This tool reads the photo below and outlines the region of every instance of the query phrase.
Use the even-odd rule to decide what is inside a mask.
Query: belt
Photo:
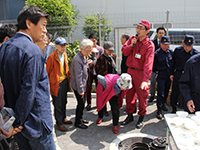
[[[169,72],[169,69],[164,69],[166,70],[157,70],[161,72],[161,71],[166,72],[166,71]]]
[[[184,70],[178,70],[176,69],[177,72],[184,73]]]
[[[138,70],[143,71],[143,69],[142,69],[137,68],[129,67],[134,70]]]
[[[196,95],[200,95],[200,93],[192,92],[191,93],[191,94]]]

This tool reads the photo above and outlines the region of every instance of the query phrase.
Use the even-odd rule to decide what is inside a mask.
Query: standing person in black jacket
[[[179,80],[184,72],[184,67],[187,61],[190,57],[199,53],[196,49],[193,48],[195,41],[194,37],[191,35],[186,35],[184,39],[184,41],[182,41],[182,46],[175,48],[173,58],[173,68],[170,77],[171,81],[173,81],[171,97],[171,102],[172,112],[170,113],[176,113],[177,108],[177,104],[180,93],[179,86]]]
[[[163,110],[167,111],[168,110],[165,105],[166,99],[167,99],[170,86],[171,82],[170,77],[170,72],[172,68],[173,60],[172,61],[173,56],[173,52],[170,48],[169,50],[170,41],[170,38],[166,36],[163,36],[161,39],[161,48],[157,49],[154,56],[154,61],[153,70],[155,73],[156,71],[158,75],[157,78],[157,85],[158,89],[157,98],[156,104],[157,102],[157,117],[158,119],[162,119],[163,118],[162,111]]]
[[[95,82],[96,88],[97,86],[97,76],[93,68],[94,68],[96,61],[95,62],[95,63],[90,61],[89,65],[88,74],[88,79],[86,87],[86,94],[87,104],[86,109],[87,111],[91,110],[91,107],[92,97],[91,95],[92,87],[93,79]],[[93,34],[90,34],[88,38],[93,42],[93,50],[95,47],[96,51],[95,49],[96,52],[95,57],[98,59],[100,55],[101,55],[105,52],[104,51],[103,47],[102,47],[98,45],[97,46],[97,42],[98,40],[96,35],[92,33]],[[91,55],[89,55],[89,58],[91,58]]]
[[[164,27],[158,27],[156,31],[157,35],[157,38],[153,40],[154,46],[155,44],[155,48],[154,52],[155,51],[160,48],[160,44],[161,38],[165,35],[166,31]],[[150,89],[150,95],[151,95],[148,101],[148,102],[152,102],[154,100],[155,96],[155,90],[156,78],[156,74],[153,70],[152,72],[150,80],[151,80]]]
[[[200,53],[199,53],[195,55],[190,57],[188,61],[187,61],[185,65],[183,74],[182,75],[179,80],[179,85],[180,91],[184,98],[184,109],[190,113],[195,113],[196,111],[200,111],[200,83],[199,85],[200,80],[199,75],[200,77],[200,68],[199,70],[200,62]]]
[[[125,56],[122,54],[121,68],[121,73],[127,73],[128,67],[126,64],[127,58],[129,56]],[[123,46],[130,37],[130,34],[128,33],[123,33],[121,37],[121,43]]]

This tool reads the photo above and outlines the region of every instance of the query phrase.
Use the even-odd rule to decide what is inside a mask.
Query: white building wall
[[[77,5],[77,9],[79,9],[82,16],[94,12],[106,13],[112,23],[114,27],[117,26],[129,26],[133,24],[133,23],[137,23],[144,19],[148,20],[152,23],[161,23],[166,22],[166,11],[169,10],[170,12],[169,18],[169,22],[174,24],[173,27],[193,27],[197,28],[199,27],[200,17],[199,12],[200,14],[200,1],[198,0],[167,0],[169,1],[155,0],[150,1],[148,0],[144,0],[140,1],[136,0],[87,0],[83,1],[77,0],[71,0],[72,5]],[[82,17],[79,21],[79,24],[83,25]],[[196,22],[195,24],[192,22]]]
[[[117,66],[119,70],[121,56],[120,52],[121,48],[120,38],[119,34],[124,30],[130,29],[124,27],[130,27],[134,24],[139,23],[143,18],[149,21],[153,24],[161,24],[166,23],[166,13],[168,9],[170,13],[169,16],[169,23],[171,23],[173,28],[200,28],[200,0],[170,0],[166,1],[160,0],[141,0],[143,1],[135,0],[87,0],[83,1],[79,0],[71,0],[72,4],[77,6],[77,9],[79,9],[81,15],[87,15],[92,12],[96,13],[98,12],[102,13],[106,13],[112,23],[112,27],[120,27],[121,30],[117,29],[111,32],[109,40],[115,43],[115,52],[117,55]],[[80,27],[75,30],[72,37],[72,41],[77,39],[81,40],[86,37],[82,36],[81,27]],[[79,25],[83,25],[83,17],[79,19]]]

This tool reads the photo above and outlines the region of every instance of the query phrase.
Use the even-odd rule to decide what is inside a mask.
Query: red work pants
[[[137,100],[137,96],[138,96],[139,102],[139,110],[138,115],[145,115],[146,113],[147,102],[147,98],[149,93],[149,88],[146,90],[142,90],[140,87],[143,80],[143,71],[141,70],[136,70],[128,68],[128,74],[130,74],[132,78],[132,82],[133,86],[131,89],[129,89],[126,95],[126,112],[130,114],[131,113],[133,113],[136,109]]]

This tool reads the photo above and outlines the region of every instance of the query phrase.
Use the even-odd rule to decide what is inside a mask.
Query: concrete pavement
[[[68,132],[62,132],[58,130],[55,130],[58,142],[58,144],[62,150],[109,150],[110,143],[118,137],[126,134],[139,133],[143,133],[158,137],[160,136],[165,137],[166,135],[167,127],[164,120],[158,120],[156,117],[156,105],[155,101],[148,104],[147,110],[147,114],[145,115],[143,128],[139,129],[136,129],[135,126],[138,119],[138,115],[134,113],[134,121],[124,126],[120,125],[118,134],[114,134],[112,131],[113,128],[112,123],[112,116],[109,103],[107,103],[107,107],[109,112],[109,116],[104,116],[102,124],[96,125],[96,120],[98,117],[97,112],[95,107],[96,105],[96,94],[93,93],[92,104],[92,110],[88,112],[85,108],[83,118],[89,121],[88,129],[84,129],[74,128],[74,124],[70,125],[64,125],[68,128]],[[74,122],[75,118],[75,113],[77,102],[73,94],[69,91],[68,96],[67,111],[66,109],[67,118]],[[119,122],[122,122],[126,118],[125,105],[125,99],[122,107],[120,110],[120,115]],[[168,111],[163,113],[167,113],[171,112],[171,107],[167,105]]]

